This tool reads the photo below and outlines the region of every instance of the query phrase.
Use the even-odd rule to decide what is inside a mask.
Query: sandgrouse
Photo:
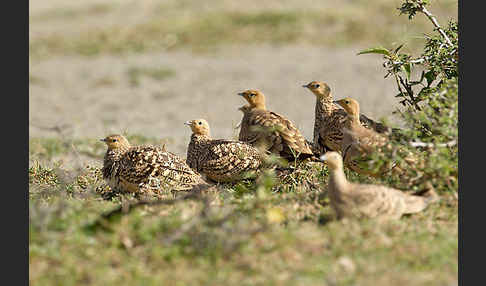
[[[247,90],[237,94],[243,97],[248,101],[249,105],[240,108],[244,115],[242,119],[239,140],[247,142],[261,150],[267,151],[271,153],[276,154],[289,161],[293,161],[295,159],[302,160],[307,158],[314,157],[311,147],[304,137],[291,121],[281,115],[266,109],[265,101],[265,97],[263,93],[257,90]]]
[[[210,133],[210,128],[208,122],[202,118],[185,122],[192,130],[191,140],[187,150],[187,162],[190,167],[216,182],[232,182],[240,180],[256,172],[262,166],[263,156],[259,150],[245,142],[221,139],[212,139]]]
[[[416,213],[422,211],[430,204],[439,200],[439,198],[433,188],[423,191],[421,195],[413,195],[405,193],[399,190],[380,185],[360,184],[348,182],[343,171],[343,163],[341,155],[335,151],[330,151],[321,156],[321,160],[326,162],[330,171],[330,178],[327,186],[328,188],[331,206],[337,214],[338,219],[346,217],[363,218],[375,218],[381,220],[399,219],[404,214]]]
[[[388,138],[383,134],[378,133],[373,130],[363,126],[358,115],[360,110],[358,102],[351,98],[344,98],[344,99],[333,101],[338,105],[342,106],[347,114],[343,129],[343,138],[341,142],[341,153],[347,166],[356,172],[363,174],[374,176],[378,176],[385,172],[391,166],[383,166],[383,168],[377,172],[373,172],[365,168],[360,167],[358,163],[359,158],[370,154],[373,152],[378,151],[389,142]]]
[[[323,154],[327,151],[335,151],[340,152],[342,137],[343,139],[343,133],[342,131],[346,116],[346,112],[333,104],[333,97],[329,85],[323,82],[313,81],[305,85],[302,86],[309,89],[316,96],[315,117],[313,137],[314,151],[317,155]],[[379,133],[385,133],[390,132],[391,129],[378,122],[373,121],[363,114],[360,114],[360,119],[364,126],[372,129]]]
[[[172,153],[166,151],[160,147],[147,145],[143,146],[131,146],[127,139],[121,135],[111,135],[101,140],[107,145],[107,149],[104,159],[104,164],[102,169],[103,177],[108,183],[112,189],[116,189],[123,192],[142,193],[150,192],[157,193],[161,190],[165,189],[176,190],[188,190],[199,184],[206,184],[201,176],[189,167],[184,160]]]

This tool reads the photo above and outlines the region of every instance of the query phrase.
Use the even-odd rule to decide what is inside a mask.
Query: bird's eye
[[[112,139],[112,142],[117,142],[119,140],[115,139]]]
[[[315,84],[314,87],[315,88],[319,88],[321,86],[319,84]]]
[[[199,125],[202,125],[202,122],[198,122]]]
[[[251,98],[252,97],[256,95],[255,93],[250,93]]]
[[[347,104],[351,103],[347,100],[344,102]]]

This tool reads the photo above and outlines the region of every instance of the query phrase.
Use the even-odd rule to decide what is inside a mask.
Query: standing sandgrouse
[[[395,162],[390,161],[376,173],[371,172],[358,166],[356,159],[361,156],[365,156],[373,152],[382,150],[380,148],[390,148],[388,134],[378,133],[371,129],[364,127],[358,115],[360,110],[359,103],[355,100],[351,98],[346,98],[339,100],[333,102],[343,107],[347,114],[345,124],[343,130],[344,134],[341,147],[342,154],[345,164],[356,172],[373,176],[379,176],[391,169],[394,174],[401,174],[405,171],[396,166]],[[415,165],[418,161],[416,158],[411,152],[407,152],[406,157],[403,159],[410,165]]]
[[[303,86],[313,92],[316,97],[314,130],[313,134],[314,146],[314,150],[317,156],[330,150],[340,152],[341,142],[343,135],[342,131],[346,116],[346,112],[333,104],[333,98],[330,87],[324,82],[313,81]],[[372,129],[379,133],[385,133],[390,132],[390,128],[387,127],[380,123],[373,121],[363,114],[360,114],[360,119],[363,123],[365,127]]]
[[[108,183],[112,189],[117,189],[124,192],[142,193],[149,192],[158,193],[161,189],[182,190],[192,189],[195,185],[206,184],[200,175],[191,169],[181,158],[174,154],[166,151],[160,147],[147,145],[145,146],[131,146],[126,138],[121,135],[111,135],[101,140],[108,146],[107,151],[104,157],[104,164],[102,169],[103,177]]]
[[[239,135],[239,140],[247,142],[261,150],[276,154],[289,161],[296,159],[302,160],[310,157],[314,157],[311,147],[307,142],[304,137],[291,121],[281,115],[266,109],[265,101],[265,97],[263,93],[257,90],[247,90],[237,94],[243,97],[248,101],[249,107],[245,106],[240,108],[244,115],[241,123],[241,127]]]
[[[321,156],[321,160],[325,161],[330,169],[330,178],[327,186],[328,188],[331,206],[337,214],[338,219],[346,217],[363,218],[375,218],[381,220],[399,219],[404,214],[418,213],[428,207],[428,205],[439,200],[439,198],[432,187],[420,195],[413,195],[405,193],[399,190],[380,185],[362,184],[352,183],[347,180],[344,173],[342,157],[339,153],[331,151]]]
[[[360,110],[358,102],[351,98],[345,98],[340,100],[334,101],[334,103],[338,104],[343,107],[343,108],[347,114],[343,129],[343,137],[341,143],[341,153],[347,166],[353,170],[359,173],[368,175],[377,176],[385,170],[381,170],[377,174],[358,166],[357,159],[362,156],[368,155],[373,152],[386,145],[389,139],[383,135],[363,126],[358,115]]]
[[[263,162],[263,155],[254,147],[245,142],[221,139],[212,139],[210,135],[210,130],[208,122],[202,118],[185,122],[192,130],[191,140],[187,150],[187,163],[190,167],[216,182],[232,182],[240,180],[256,172]]]

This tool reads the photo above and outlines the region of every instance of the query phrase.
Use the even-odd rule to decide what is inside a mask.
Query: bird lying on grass
[[[152,192],[157,193],[163,190],[191,190],[195,185],[207,184],[200,175],[188,166],[185,161],[176,155],[161,148],[162,147],[148,145],[144,146],[131,146],[127,139],[121,135],[111,135],[101,140],[107,145],[107,150],[104,157],[104,164],[102,169],[103,177],[108,183],[112,189],[123,192],[140,193]]]
[[[245,142],[221,139],[212,139],[210,133],[210,128],[208,122],[202,118],[185,122],[192,130],[191,139],[187,151],[187,163],[190,167],[216,182],[232,182],[240,180],[253,174],[262,166],[263,160],[263,155],[259,150]]]
[[[331,206],[337,215],[338,219],[346,217],[363,218],[374,218],[382,220],[388,220],[399,219],[402,215],[407,214],[417,213],[427,208],[430,204],[438,201],[439,197],[432,188],[418,195],[410,195],[399,190],[379,185],[351,183],[346,178],[343,169],[343,161],[341,155],[331,150],[320,157],[327,165],[329,169],[330,175],[329,181],[327,185]]]

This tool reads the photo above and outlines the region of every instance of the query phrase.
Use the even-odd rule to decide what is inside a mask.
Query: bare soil
[[[266,95],[269,109],[287,116],[298,126],[306,137],[312,139],[315,99],[311,92],[300,86],[312,80],[326,81],[331,86],[334,98],[355,97],[361,104],[361,111],[375,119],[390,117],[391,113],[398,105],[398,100],[394,98],[396,88],[392,79],[383,79],[384,73],[380,56],[368,55],[356,56],[357,52],[365,48],[334,49],[309,46],[289,46],[281,47],[266,45],[247,47],[227,47],[216,55],[193,54],[189,52],[169,52],[124,56],[105,56],[93,58],[79,57],[59,57],[30,64],[29,105],[30,137],[52,137],[58,135],[48,127],[68,127],[69,136],[101,138],[108,134],[125,132],[169,140],[168,149],[184,156],[191,131],[183,125],[185,121],[196,118],[206,118],[211,125],[213,138],[234,138],[238,132],[235,128],[243,115],[236,109],[245,103],[236,93],[249,88],[261,89]],[[174,72],[165,78],[155,79],[148,76],[140,76],[138,86],[131,84],[129,72],[132,68],[165,69]]]

